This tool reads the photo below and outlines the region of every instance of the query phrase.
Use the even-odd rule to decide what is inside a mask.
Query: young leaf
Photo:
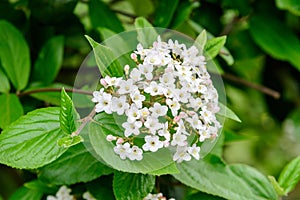
[[[135,174],[119,172],[115,172],[113,182],[113,188],[115,196],[117,200],[140,199],[142,199],[149,193],[153,190],[155,183],[155,176],[145,174]]]
[[[8,93],[10,90],[10,84],[8,79],[6,75],[1,68],[1,61],[0,63],[0,84],[1,82],[0,87],[0,93]]]
[[[262,200],[277,200],[277,195],[273,187],[266,178],[260,173],[253,168],[245,165],[235,165],[227,166],[222,163],[219,158],[211,155],[206,157],[202,160],[194,160],[178,164],[177,166],[180,171],[180,174],[174,174],[173,176],[180,181],[186,185],[206,193],[232,200],[247,200],[251,199]]]
[[[203,53],[204,49],[205,46],[207,41],[207,37],[206,30],[203,30],[198,36],[195,41],[196,45],[199,49],[201,55]]]
[[[76,130],[75,119],[74,120],[75,111],[73,103],[71,99],[66,92],[64,88],[62,88],[61,93],[61,99],[60,116],[59,115],[60,122],[60,126],[63,131],[67,134],[71,134]]]
[[[9,199],[10,200],[21,200],[19,199],[33,200],[42,199],[43,193],[41,191],[37,190],[35,190],[29,189],[24,186],[21,187],[14,193],[13,194]]]
[[[8,77],[17,90],[21,90],[25,88],[27,84],[29,78],[30,72],[30,55],[29,48],[24,38],[20,32],[13,25],[6,21],[0,19],[0,59],[2,66]]]
[[[172,159],[170,152],[166,149],[162,149],[156,152],[152,153],[143,153],[143,160],[139,161],[123,160],[113,151],[114,146],[112,143],[107,141],[106,138],[107,134],[120,134],[121,130],[117,130],[117,128],[110,125],[106,125],[104,121],[95,118],[97,123],[91,123],[90,128],[89,135],[91,144],[96,152],[104,161],[106,163],[113,168],[120,171],[134,173],[151,173],[153,170],[158,175],[174,173],[173,169],[169,173],[164,170],[160,171],[163,173],[158,173],[158,170],[164,168],[168,166],[174,162]],[[117,124],[113,118],[109,123],[114,124],[117,126]]]
[[[178,5],[179,0],[165,0],[160,2],[158,5],[158,6],[155,11],[155,18],[153,24],[157,27],[168,27],[173,17],[175,11]]]
[[[299,156],[286,165],[280,174],[278,181],[279,185],[284,189],[285,193],[288,193],[293,190],[299,181],[300,179],[300,156]]]
[[[218,115],[223,116],[230,119],[235,120],[233,121],[241,122],[241,121],[237,115],[230,109],[228,107],[221,103],[219,103],[220,111],[219,110]]]
[[[148,48],[148,47],[152,46],[153,43],[156,39],[157,41],[158,34],[155,29],[146,19],[142,17],[137,17],[134,24],[137,31],[137,38],[140,43],[141,43],[144,48]]]
[[[62,138],[57,141],[58,142],[58,146],[66,148],[68,148],[75,145],[80,143],[84,141],[82,137],[79,135],[69,135],[67,136]]]
[[[268,176],[269,181],[270,181],[278,195],[280,196],[287,195],[287,194],[284,190],[279,184],[276,180],[275,177],[271,176]]]
[[[101,176],[111,174],[114,170],[108,167],[102,163],[93,156],[91,154],[86,148],[83,144],[79,144],[68,149],[63,155],[53,162],[39,169],[39,179],[46,183],[60,185],[66,184],[67,185],[73,184],[81,182],[87,182],[95,179]]]
[[[89,0],[88,4],[89,6],[89,14],[91,23],[93,27],[94,28],[105,27],[110,29],[118,33],[124,31],[122,24],[116,15],[116,13],[111,10],[103,1],[99,0]]]
[[[0,119],[0,128],[4,129],[5,128],[14,121],[18,119],[19,117],[23,115],[23,108],[18,98],[15,94],[1,94],[0,97],[0,114],[1,112]]]
[[[66,149],[58,146],[57,142],[63,135],[61,132],[59,118],[60,109],[56,107],[50,107],[35,110],[20,118],[3,131],[0,135],[0,139],[1,143],[0,148],[0,163],[16,168],[27,169],[34,169],[45,165],[57,159]]]
[[[57,36],[48,40],[43,46],[39,54],[37,59],[34,64],[33,79],[34,81],[38,81],[42,82],[46,85],[48,85],[53,82],[57,75],[62,64],[63,57],[64,37],[62,36]]]
[[[212,59],[217,56],[223,47],[226,41],[226,36],[223,36],[219,37],[213,38],[207,41],[205,45],[204,50],[207,54],[208,56],[208,60]]]
[[[123,76],[123,70],[122,66],[118,63],[116,55],[115,56],[113,52],[110,48],[100,44],[96,42],[90,37],[86,35],[86,37],[93,49],[96,62],[102,76],[103,77],[105,77],[107,75],[112,76],[116,76],[118,77]]]

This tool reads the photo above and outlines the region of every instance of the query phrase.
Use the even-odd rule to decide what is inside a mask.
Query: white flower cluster
[[[47,200],[74,200],[76,199],[75,196],[71,195],[70,192],[71,194],[71,189],[70,189],[66,186],[64,185],[60,187],[55,196],[49,195],[48,197],[47,195]],[[88,200],[96,200],[88,191],[84,193],[83,194],[83,199]]]
[[[142,199],[145,200],[166,200],[166,196],[165,198],[162,193],[154,194],[149,193],[145,198]],[[170,198],[169,200],[176,200],[174,198]]]
[[[139,43],[135,52],[131,54],[131,58],[136,62],[136,66],[124,66],[125,77],[111,77],[107,76],[99,81],[103,87],[98,91],[94,92],[92,101],[97,103],[95,108],[96,112],[104,112],[108,114],[114,113],[118,115],[122,115],[126,117],[126,121],[121,124],[124,129],[124,136],[114,135],[108,135],[107,140],[115,143],[114,152],[119,155],[121,159],[142,160],[144,152],[155,152],[162,148],[173,147],[174,151],[173,160],[179,162],[191,160],[192,157],[199,160],[200,144],[207,139],[212,139],[217,136],[218,130],[221,126],[214,115],[219,111],[218,102],[218,95],[216,90],[213,85],[205,66],[205,57],[199,54],[198,50],[194,45],[188,48],[183,44],[170,40],[166,43],[161,41],[160,37],[153,43],[153,47],[146,49]],[[136,139],[142,137],[144,140],[143,144],[136,145]]]

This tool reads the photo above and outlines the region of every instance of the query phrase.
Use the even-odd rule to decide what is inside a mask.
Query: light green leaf
[[[223,36],[219,37],[213,38],[207,41],[205,45],[205,47],[204,49],[208,56],[208,60],[211,59],[212,59],[218,55],[222,48],[223,48],[226,41],[226,36]]]
[[[38,109],[28,113],[27,115],[23,116],[13,123],[0,134],[0,140],[2,145],[0,147],[0,163],[16,168],[27,169],[34,169],[50,163],[59,157],[66,149],[58,146],[57,142],[63,135],[61,132],[59,118],[60,109],[56,107],[50,107],[46,108]]]
[[[200,54],[203,54],[204,49],[207,41],[207,37],[206,30],[203,30],[198,36],[195,41],[197,47],[198,47]]]
[[[300,5],[298,0],[276,0],[276,4],[277,8],[284,10],[287,10],[295,15],[300,16]]]
[[[74,120],[75,113],[75,109],[73,103],[71,99],[66,92],[64,88],[62,88],[61,93],[61,98],[60,117],[60,126],[63,131],[67,134],[71,134],[76,130],[75,119]],[[70,142],[73,143],[73,141],[78,141],[76,140],[80,138],[72,138]],[[66,140],[63,141],[65,141],[64,144],[66,144]]]
[[[1,68],[1,59],[0,61],[0,84],[1,82],[0,87],[0,93],[8,93],[10,90],[10,84],[8,79],[6,75]]]
[[[43,193],[40,191],[36,190],[32,190],[27,188],[23,186],[19,188],[9,199],[10,200],[18,200],[22,199],[31,200],[37,200],[42,199]]]
[[[230,119],[235,120],[233,121],[241,122],[241,120],[239,118],[233,111],[223,104],[219,102],[220,112],[219,110],[218,115],[223,116]]]
[[[81,182],[87,182],[95,179],[103,175],[112,174],[113,170],[102,163],[93,156],[91,154],[86,148],[83,144],[79,144],[68,149],[63,155],[53,162],[39,169],[39,179],[45,182],[50,184],[61,185],[65,184],[69,185]]]
[[[33,76],[33,80],[42,82],[46,85],[48,85],[53,82],[57,75],[61,67],[63,58],[64,38],[63,36],[57,36],[48,40],[43,46],[40,52],[39,53],[38,57],[34,64]]]
[[[116,121],[113,119],[111,120],[107,119],[107,121],[110,121],[110,124],[105,124],[104,117],[97,119],[98,114],[95,119],[96,123],[90,123],[90,129],[89,133],[90,141],[95,151],[104,161],[108,165],[117,170],[125,172],[136,173],[148,173],[155,172],[155,174],[159,175],[163,174],[167,174],[168,171],[162,170],[160,174],[158,170],[165,168],[165,167],[170,165],[174,162],[172,159],[170,152],[166,149],[162,149],[156,152],[152,153],[144,153],[142,161],[123,160],[113,151],[114,145],[106,140],[106,136],[109,134],[117,135],[115,134],[121,134],[122,131],[120,129],[118,130]],[[111,124],[116,124],[113,126],[109,125]]]
[[[58,146],[66,148],[68,148],[75,145],[80,143],[84,141],[84,139],[79,135],[70,135],[65,137],[64,137],[60,139],[57,141],[58,145]]]
[[[0,97],[0,114],[1,112],[0,119],[0,128],[4,129],[5,128],[14,121],[18,119],[19,117],[23,115],[23,108],[18,98],[15,94],[1,94]]]
[[[140,17],[136,18],[134,25],[137,30],[137,38],[144,48],[148,48],[152,45],[155,40],[157,40],[158,34],[155,29],[146,19],[142,17]]]
[[[103,1],[99,0],[89,0],[88,4],[89,6],[89,15],[91,23],[93,27],[94,28],[105,27],[110,29],[118,33],[124,31],[122,24],[116,15],[116,13],[111,10],[108,5],[106,5]]]
[[[118,77],[123,76],[123,68],[116,59],[117,59],[117,57],[110,48],[100,44],[95,41],[90,37],[86,35],[86,37],[93,49],[94,54],[96,62],[102,76],[102,77],[106,77],[104,76],[108,75],[112,77]]]
[[[140,174],[135,174],[119,172],[115,172],[113,182],[113,188],[115,196],[117,200],[125,200],[142,199],[149,193],[153,190],[155,183],[155,176],[144,174],[146,175]]]
[[[277,200],[277,195],[273,187],[266,178],[260,173],[253,168],[246,165],[235,165],[227,166],[222,163],[217,157],[210,155],[212,156],[208,156],[203,160],[193,160],[188,162],[184,162],[177,165],[178,169],[180,170],[180,174],[174,174],[173,176],[180,181],[186,185],[206,193],[232,200],[247,200],[251,199],[260,200]]]
[[[285,193],[288,193],[293,190],[299,181],[300,179],[300,156],[294,159],[284,167],[284,168],[280,174],[278,181],[279,185],[284,189]]]
[[[270,181],[278,195],[280,196],[287,195],[283,188],[282,188],[276,180],[275,177],[271,176],[268,176],[269,181]]]
[[[17,90],[21,90],[25,88],[27,84],[29,78],[30,72],[30,55],[29,48],[24,38],[20,32],[11,24],[4,20],[0,20],[0,59],[2,66],[8,77]]]
[[[170,165],[158,170],[153,171],[149,172],[149,174],[154,175],[169,174],[174,174],[179,173],[179,171],[176,166],[175,162],[171,164]]]
[[[158,5],[158,6],[155,11],[155,16],[153,24],[157,27],[168,27],[171,22],[172,19],[179,2],[178,0],[165,0],[160,2]]]
[[[296,34],[291,31],[286,25],[275,18],[265,15],[254,15],[250,21],[250,32],[254,40],[262,49],[273,57],[277,59],[287,61],[291,63],[295,67],[300,71],[300,58],[299,54],[300,50],[300,41]],[[266,27],[266,20],[269,23]]]

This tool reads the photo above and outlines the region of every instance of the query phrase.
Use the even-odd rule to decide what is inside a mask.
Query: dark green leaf
[[[188,186],[192,187],[206,193],[232,200],[247,200],[251,199],[260,200],[277,200],[277,195],[273,187],[266,178],[260,173],[254,169],[248,166],[244,165],[235,165],[227,166],[222,163],[217,157],[213,156],[208,156],[203,160],[194,160],[187,162],[182,163],[177,165],[177,166],[181,173],[172,175],[177,179]]]
[[[0,150],[0,162],[6,165],[23,169],[34,169],[45,165],[57,159],[66,149],[62,148],[57,145],[57,141],[63,136],[60,129],[59,115],[60,109],[56,107],[50,107],[48,108],[39,109],[28,113],[27,115],[23,116],[13,123],[0,134],[0,139],[1,143]]]
[[[222,48],[223,48],[226,41],[226,36],[223,36],[219,37],[213,38],[207,41],[205,45],[205,47],[204,49],[208,56],[208,60],[212,59],[217,56],[220,52]]]
[[[116,15],[103,1],[99,0],[90,0],[89,3],[89,14],[91,23],[93,27],[94,28],[105,27],[110,29],[118,33],[124,31],[122,24]]]
[[[95,179],[103,175],[111,174],[113,170],[102,163],[93,156],[91,154],[82,143],[77,145],[72,147],[67,150],[63,155],[53,162],[45,166],[39,170],[39,178],[44,182],[58,185],[67,184],[67,185],[76,183],[81,182],[87,182]]]
[[[86,185],[89,192],[98,200],[115,200],[114,193],[113,195],[112,181],[112,177],[110,176],[103,176],[103,177],[87,183]]]
[[[71,99],[66,92],[64,88],[62,88],[61,93],[61,98],[60,117],[60,126],[63,131],[67,134],[71,134],[76,130],[75,119],[74,120],[75,113],[75,109],[73,103]]]
[[[60,139],[57,141],[59,146],[61,147],[61,146],[65,148],[68,148],[75,145],[80,143],[84,141],[82,137],[79,135],[71,135],[64,137]]]
[[[144,174],[146,175],[140,174],[134,174],[128,173],[116,172],[114,175],[113,184],[113,188],[115,196],[117,200],[125,200],[142,199],[149,193],[153,190],[155,183],[155,176]]]
[[[140,0],[128,0],[133,8],[134,11],[137,16],[147,16],[153,13],[154,10],[153,1],[149,0],[143,0],[143,2],[142,4]]]
[[[18,119],[19,117],[23,115],[23,108],[18,98],[15,94],[1,94],[0,97],[0,114],[1,112],[0,119],[0,128],[4,129],[5,128],[14,121]]]
[[[0,87],[0,93],[8,93],[10,90],[10,84],[8,79],[6,75],[1,68],[1,67],[0,68],[0,84],[1,82]],[[0,66],[1,66],[1,59],[0,61]]]
[[[123,75],[123,70],[122,66],[118,63],[117,58],[118,58],[109,47],[107,47],[96,42],[91,38],[88,36],[86,36],[86,37],[93,49],[94,54],[96,62],[102,76],[104,77],[107,75],[111,76],[112,77],[114,76],[119,77]]]
[[[64,37],[62,36],[57,36],[48,40],[43,46],[34,65],[33,78],[34,81],[38,81],[42,82],[46,85],[48,85],[53,82],[57,75],[62,64],[63,57]]]
[[[31,200],[38,200],[42,198],[43,194],[41,191],[36,190],[32,190],[27,188],[23,186],[19,188],[9,199],[10,200],[18,200],[22,199]]]
[[[279,9],[286,10],[287,10],[295,15],[300,16],[300,5],[298,0],[276,0],[276,5]]]
[[[260,47],[274,58],[290,62],[294,66],[300,71],[300,58],[299,54],[300,50],[300,41],[296,34],[291,31],[287,26],[275,18],[274,17],[258,15],[254,15],[250,21],[250,32],[252,36],[255,41]],[[268,23],[267,27],[265,22],[269,22]]]
[[[157,40],[158,34],[155,29],[146,19],[142,17],[137,17],[134,24],[137,31],[137,38],[144,48],[149,48],[151,45],[152,47],[153,42]]]
[[[299,181],[300,179],[300,156],[299,156],[286,165],[280,174],[278,181],[279,185],[284,189],[285,193],[288,193],[293,190]]]
[[[4,20],[0,20],[0,60],[2,64],[3,68],[7,75],[10,80],[17,90],[21,90],[25,88],[27,84],[29,78],[30,72],[30,57],[29,48],[24,38],[20,32],[12,25]]]
[[[175,11],[174,18],[172,20],[171,27],[176,28],[180,26],[183,23],[188,20],[194,8],[198,7],[199,6],[199,2],[192,2],[194,3],[187,1],[181,1],[177,7],[177,10]]]
[[[43,193],[50,194],[57,193],[55,192],[59,189],[55,186],[52,185],[54,184],[47,184],[37,179],[29,182],[24,183],[24,186],[29,189],[39,191]]]
[[[155,18],[153,24],[157,27],[168,27],[173,17],[175,11],[178,5],[179,0],[165,0],[160,2],[157,7],[155,13]]]

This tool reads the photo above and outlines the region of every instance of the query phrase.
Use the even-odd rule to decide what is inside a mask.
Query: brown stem
[[[61,92],[61,89],[63,88],[38,88],[40,89],[35,89],[23,92],[18,93],[17,96],[20,97],[36,93],[47,92]],[[78,93],[81,94],[91,95],[94,93],[78,89],[70,88],[65,88],[65,91],[68,92]]]
[[[95,116],[96,113],[95,108],[90,112],[90,114],[89,115],[82,119],[81,118],[82,123],[76,131],[72,133],[72,136],[76,136],[80,134],[80,133],[87,124],[88,122],[92,121],[94,116]]]
[[[233,82],[238,83],[245,86],[252,88],[270,96],[271,96],[276,99],[279,99],[280,97],[280,93],[274,90],[269,88],[262,85],[256,84],[240,78],[231,74],[225,73],[220,75],[222,76],[222,78],[229,80]]]

